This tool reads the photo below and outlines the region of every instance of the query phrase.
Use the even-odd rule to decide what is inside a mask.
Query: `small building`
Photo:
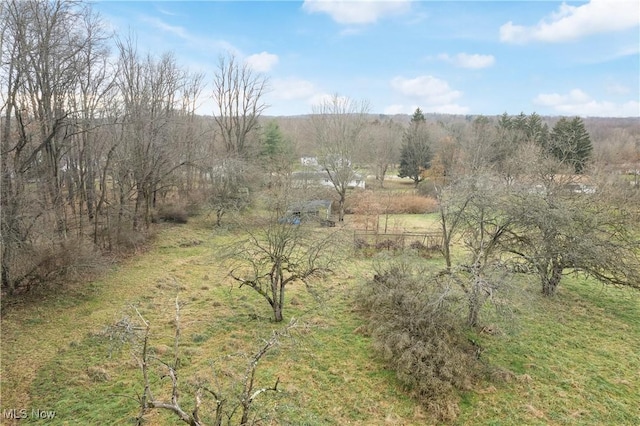
[[[284,217],[279,219],[279,223],[288,223],[297,225],[303,222],[318,222],[324,226],[334,226],[334,222],[331,220],[332,204],[332,200],[312,200],[308,201],[302,201],[289,206]]]

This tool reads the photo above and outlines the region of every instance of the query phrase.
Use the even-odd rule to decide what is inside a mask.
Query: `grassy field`
[[[202,218],[185,226],[164,227],[148,251],[116,267],[99,280],[63,291],[46,291],[2,309],[2,410],[26,409],[29,415],[25,422],[35,422],[30,410],[56,411],[55,418],[45,423],[77,425],[132,424],[139,410],[135,399],[142,391],[141,375],[134,357],[136,345],[115,345],[104,329],[125,317],[136,322],[135,307],[151,324],[151,345],[156,356],[171,359],[176,296],[181,304],[180,378],[185,385],[182,395],[188,409],[190,383],[197,379],[215,382],[214,371],[223,370],[215,377],[222,382],[243,371],[244,361],[233,354],[253,352],[278,326],[269,321],[270,309],[257,294],[230,281],[220,248],[238,238],[237,231],[216,230]],[[474,336],[484,348],[481,360],[495,373],[462,398],[462,412],[456,424],[532,425],[635,425],[640,417],[640,297],[639,293],[603,286],[571,277],[562,283],[557,298],[543,299],[535,283],[523,279],[511,296],[512,306],[507,314],[488,307],[483,316],[486,329]],[[261,396],[260,409],[274,420],[265,423],[297,425],[421,425],[431,423],[429,415],[420,408],[372,352],[370,339],[357,331],[362,323],[353,307],[353,289],[373,276],[372,264],[379,258],[367,259],[350,254],[342,267],[323,282],[316,283],[312,294],[300,283],[288,288],[285,317],[299,319],[291,338],[265,357],[258,371],[258,387],[273,385],[279,377],[281,393]],[[394,218],[410,232],[433,226],[433,217],[406,216]],[[148,416],[149,424],[177,424],[176,419],[167,413],[155,412]],[[160,395],[167,392],[168,381],[153,375],[152,384]],[[349,241],[353,234],[347,230],[335,236]],[[3,424],[13,423],[3,415]]]

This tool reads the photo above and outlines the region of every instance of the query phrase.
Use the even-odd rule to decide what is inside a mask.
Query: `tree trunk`
[[[272,305],[274,316],[274,322],[283,322],[283,309],[285,294],[285,285],[282,281],[282,270],[279,264],[275,269],[275,273],[272,277],[271,286],[272,297],[273,301]]]
[[[344,191],[340,193],[339,207],[339,214],[338,221],[343,223],[344,219],[345,211],[344,207],[346,196],[346,191]]]
[[[480,306],[479,296],[475,290],[469,295],[469,307],[467,321],[467,325],[470,327],[475,327],[478,325],[478,321]]]
[[[563,267],[555,260],[552,263],[551,275],[543,277],[543,286],[542,291],[543,295],[547,296],[551,296],[555,295],[557,288],[562,276]]]
[[[283,320],[283,313],[282,304],[279,300],[274,300],[274,302],[272,306],[274,315],[274,322],[282,322]]]
[[[222,219],[225,212],[224,209],[220,208],[216,210],[216,227],[221,227]]]
[[[95,182],[96,178],[94,170],[93,159],[89,159],[86,163],[86,169],[87,167],[84,184],[85,199],[88,217],[90,221],[93,221],[95,213],[96,199]]]
[[[478,323],[479,314],[483,303],[482,290],[482,280],[479,275],[477,269],[474,273],[474,277],[471,289],[468,295],[468,310],[467,325],[470,327],[476,327]]]

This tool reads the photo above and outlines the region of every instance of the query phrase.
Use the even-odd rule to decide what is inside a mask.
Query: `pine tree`
[[[263,134],[263,145],[261,155],[272,158],[283,153],[286,150],[284,137],[280,129],[278,124],[274,119],[266,124]]]
[[[414,112],[414,113],[411,119],[411,123],[424,123],[427,121],[426,120],[422,111],[418,106]]]
[[[412,117],[410,126],[405,132],[403,136],[403,143],[400,160],[399,177],[410,177],[414,182],[416,186],[423,180],[423,172],[430,167],[433,155],[430,146],[430,138],[426,126],[426,121],[420,108],[417,108]]]
[[[589,134],[587,131],[581,118],[576,117],[571,120],[563,117],[555,125],[551,133],[549,147],[550,154],[563,163],[572,166],[575,172],[579,174],[583,172],[590,157],[593,149]]]

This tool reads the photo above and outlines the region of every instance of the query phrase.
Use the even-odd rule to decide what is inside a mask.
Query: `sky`
[[[273,116],[310,114],[314,107],[334,95],[368,102],[371,114],[411,114],[418,106],[426,113],[489,115],[532,113],[548,116],[640,117],[640,1],[596,0],[576,2],[537,1],[355,1],[306,0],[302,1],[104,1],[92,3],[108,27],[119,35],[135,34],[139,51],[158,55],[172,50],[181,66],[192,71],[205,73],[206,87],[197,112],[208,115],[214,114],[211,85],[220,56],[231,53],[268,78],[270,88],[264,99],[269,107],[263,114]]]

